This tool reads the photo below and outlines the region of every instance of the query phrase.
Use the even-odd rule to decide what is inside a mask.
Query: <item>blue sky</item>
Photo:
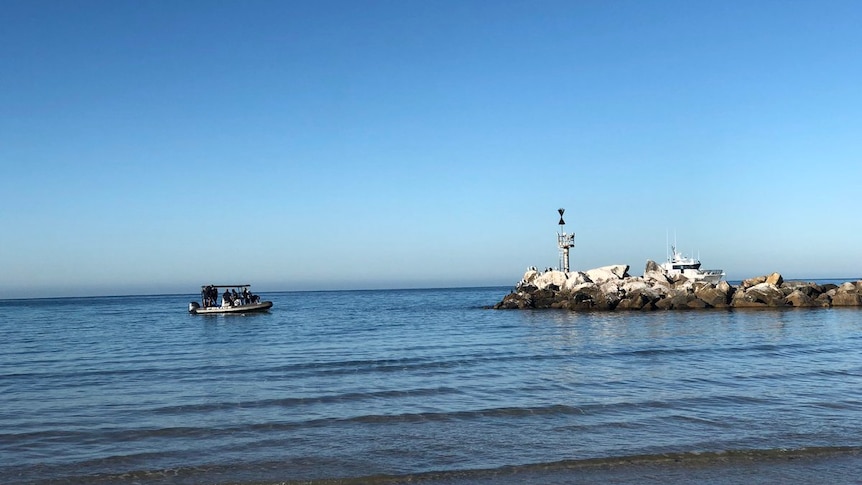
[[[584,270],[609,264],[629,264],[640,275],[647,259],[664,260],[667,238],[675,233],[680,247],[736,280],[777,271],[790,278],[862,277],[862,233],[859,222],[860,144],[862,137],[862,3],[855,1],[511,1],[75,1],[3,0],[0,37],[0,297],[194,292],[204,283],[251,282],[258,291],[317,289],[514,285],[528,266],[557,266],[557,207],[566,207],[566,230],[577,233],[571,267]]]

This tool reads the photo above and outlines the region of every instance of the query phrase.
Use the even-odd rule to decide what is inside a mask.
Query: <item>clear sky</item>
[[[584,270],[610,264],[630,264],[632,274],[641,274],[646,260],[664,261],[668,236],[710,268],[723,268],[731,281],[778,271],[787,278],[862,277],[860,190],[862,175],[862,1],[842,1],[404,1],[88,1],[0,0],[0,298],[192,292],[207,283],[252,283],[257,291],[498,285],[515,285],[528,266],[558,266],[556,208],[566,207],[567,231],[577,233],[570,266]]]

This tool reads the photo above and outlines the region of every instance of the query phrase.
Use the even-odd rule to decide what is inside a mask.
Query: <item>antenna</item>
[[[567,273],[569,272],[569,249],[574,247],[574,234],[567,235],[565,231],[565,223],[563,216],[565,209],[560,207],[558,210],[560,217],[559,223],[560,231],[557,235],[558,245],[560,252],[560,268]]]

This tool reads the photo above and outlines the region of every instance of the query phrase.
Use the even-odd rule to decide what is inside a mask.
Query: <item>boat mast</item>
[[[665,259],[669,264],[670,262],[670,233],[666,228],[664,231],[664,255]]]
[[[558,245],[560,252],[560,268],[567,273],[569,272],[569,249],[574,247],[574,234],[567,235],[564,228],[565,224],[563,217],[565,210],[564,208],[559,208],[558,211],[560,218],[559,222],[560,230],[557,235]]]

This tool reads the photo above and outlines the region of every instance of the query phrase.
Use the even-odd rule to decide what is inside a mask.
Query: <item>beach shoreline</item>
[[[432,472],[399,476],[372,476],[330,479],[274,482],[261,482],[253,485],[354,485],[358,484],[391,485],[415,484],[428,485],[511,485],[529,483],[548,485],[588,484],[596,483],[622,485],[647,483],[679,485],[693,483],[727,484],[750,483],[809,483],[858,484],[862,475],[862,449],[853,447],[839,448],[809,448],[797,450],[764,450],[698,453],[675,453],[658,455],[572,460],[549,463],[474,470]]]

